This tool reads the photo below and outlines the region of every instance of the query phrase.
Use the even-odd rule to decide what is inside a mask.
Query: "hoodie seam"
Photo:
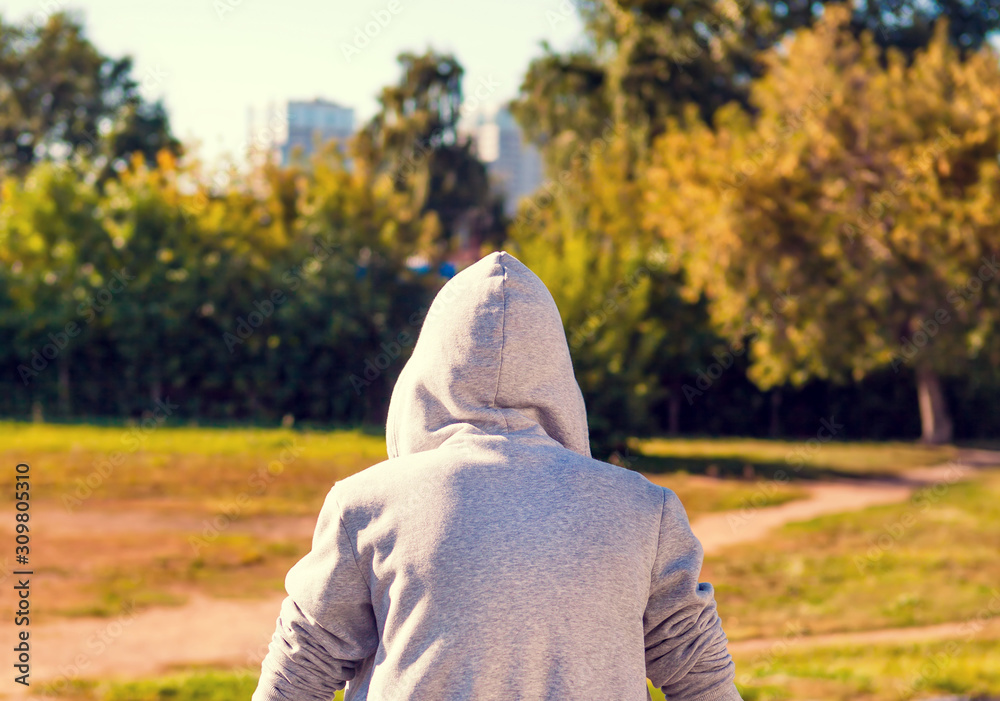
[[[359,564],[355,545],[343,520],[343,509],[335,493],[333,498],[337,506],[339,525],[347,538],[351,549],[353,559],[359,574],[371,594],[371,584]]]
[[[661,508],[660,517],[657,526],[657,533],[656,544],[653,556],[653,562],[651,567],[649,591],[647,597],[647,602],[652,593],[656,575],[656,561],[659,556],[662,531],[666,505],[667,492],[666,489],[661,487]]]
[[[501,283],[502,315],[501,322],[501,345],[499,353],[499,358],[497,376],[496,389],[492,403],[492,408],[498,412],[503,420],[505,428],[505,433],[510,433],[510,428],[505,415],[497,406],[497,400],[499,393],[503,361],[503,353],[505,346],[505,329],[507,304],[506,293],[507,269],[505,265],[498,261],[498,263],[503,271],[503,277]],[[502,260],[502,253],[499,259]]]

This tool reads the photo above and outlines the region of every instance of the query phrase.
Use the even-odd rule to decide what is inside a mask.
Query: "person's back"
[[[703,552],[675,495],[636,473],[590,458],[585,411],[558,312],[542,281],[507,253],[494,253],[453,278],[434,301],[415,349],[393,392],[387,428],[388,460],[335,484],[323,506],[311,552],[288,573],[286,597],[254,700],[329,698],[348,681],[345,700],[567,699],[573,697],[626,701],[647,699],[646,676],[672,699],[740,699],[733,683],[734,672],[710,586],[697,584]]]

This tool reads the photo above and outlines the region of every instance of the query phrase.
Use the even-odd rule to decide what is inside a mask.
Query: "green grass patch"
[[[218,429],[162,426],[144,431],[139,427],[107,427],[0,422],[0,456],[32,465],[33,500],[54,501],[71,510],[83,508],[92,500],[116,499],[169,500],[179,507],[210,513],[224,512],[240,499],[239,516],[244,517],[262,514],[315,515],[333,483],[387,458],[384,437],[355,430],[319,433],[277,429]],[[4,500],[13,500],[13,482],[3,493]]]
[[[713,480],[681,472],[669,474],[650,474],[652,481],[675,492],[685,508],[690,520],[703,513],[775,506],[809,496],[808,492],[800,487],[788,483],[733,480]]]
[[[245,672],[201,670],[174,674],[166,677],[135,681],[75,682],[68,684],[41,684],[34,693],[67,701],[233,701],[237,699],[250,699],[257,685],[258,675]],[[342,701],[343,693],[339,692],[334,696],[335,701]]]
[[[126,451],[135,444],[138,451],[187,455],[240,455],[248,453],[272,453],[293,444],[301,446],[311,458],[337,458],[347,455],[358,455],[377,462],[386,459],[385,434],[359,429],[320,431],[304,431],[282,428],[216,428],[143,424],[137,421],[127,422],[120,426],[100,426],[85,424],[55,424],[0,421],[0,435],[7,450],[25,452],[101,452]]]
[[[996,665],[996,652],[1000,644],[996,632],[973,635],[971,628],[969,634],[949,640],[925,642],[819,647],[798,645],[795,636],[785,637],[784,644],[756,654],[735,653],[737,685],[744,701],[791,701],[801,699],[817,699],[843,701],[903,701],[945,694],[985,698],[1000,693],[1000,666]],[[258,671],[195,668],[161,677],[131,681],[76,680],[32,686],[32,694],[69,701],[227,701],[250,698],[257,684]],[[665,701],[663,694],[647,682],[652,701]],[[332,701],[342,701],[342,692],[338,692]]]
[[[958,450],[951,446],[927,446],[909,443],[853,443],[829,441],[785,441],[750,439],[630,439],[628,460],[632,469],[653,473],[682,471],[697,474],[717,474],[721,476],[744,476],[750,469],[755,477],[773,478],[779,470],[792,479],[817,479],[835,477],[891,476],[912,468],[944,463],[958,455]]]
[[[737,683],[745,700],[778,701],[801,699],[828,699],[840,701],[901,701],[945,694],[987,698],[1000,694],[1000,665],[996,665],[1000,640],[964,637],[951,640],[902,644],[861,645],[816,648],[796,648],[794,638],[789,638],[787,647],[775,652],[749,656],[736,655]]]
[[[71,593],[59,599],[60,603],[50,607],[50,614],[71,617],[109,617],[123,614],[131,608],[142,609],[154,606],[176,606],[188,602],[186,592],[194,591],[218,598],[259,598],[283,591],[286,572],[309,551],[309,541],[266,540],[249,534],[223,534],[195,550],[182,540],[179,534],[161,535],[149,552],[140,556],[123,554],[121,561],[91,570],[73,580]]]
[[[783,635],[786,623],[794,622],[809,634],[926,625],[962,620],[978,612],[997,592],[1000,570],[1000,470],[983,470],[971,481],[925,488],[915,493],[908,502],[829,516],[786,526],[751,547],[740,545],[706,558],[702,578],[714,583],[725,630],[732,640]]]

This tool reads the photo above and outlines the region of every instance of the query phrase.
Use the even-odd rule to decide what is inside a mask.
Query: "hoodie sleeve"
[[[647,674],[654,686],[661,688],[668,700],[681,699],[688,701],[737,701],[741,699],[734,683],[735,667],[727,648],[727,640],[718,617],[712,584],[698,583],[703,557],[702,546],[692,532],[683,506],[672,491],[665,488],[657,550],[654,563],[649,597],[644,615],[645,654]]]
[[[262,664],[262,673],[251,701],[328,701],[354,677],[361,662],[377,650],[379,637],[368,585],[357,563],[353,545],[343,525],[342,514],[334,489],[328,495],[320,514],[310,552],[289,571],[285,583],[288,595],[283,602],[268,652]]]

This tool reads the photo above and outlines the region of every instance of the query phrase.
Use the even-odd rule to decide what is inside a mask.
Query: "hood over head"
[[[437,294],[427,314],[413,352],[393,390],[387,420],[387,448],[390,459],[436,448],[458,433],[507,434],[517,432],[542,433],[581,455],[590,457],[589,438],[584,401],[575,377],[562,321],[553,298],[542,281],[516,258],[503,251],[492,253],[454,276]]]

